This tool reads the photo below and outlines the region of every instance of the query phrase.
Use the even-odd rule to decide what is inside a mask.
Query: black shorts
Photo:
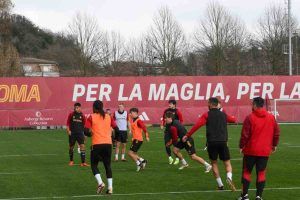
[[[127,132],[128,131],[123,131],[119,130],[115,132],[115,140],[122,143],[127,143],[127,137],[128,139]]]
[[[81,133],[72,134],[71,132],[71,135],[69,137],[69,144],[70,146],[74,146],[76,142],[77,141],[79,145],[84,144],[85,140],[84,133],[79,134]]]
[[[219,156],[220,160],[225,161],[230,160],[230,154],[229,149],[227,143],[228,142],[216,142],[214,143],[208,143],[207,149],[209,156],[210,160],[214,160],[214,161],[218,159]]]
[[[188,138],[186,142],[181,142],[183,141],[178,142],[175,144],[174,145],[176,148],[181,149],[185,148],[189,155],[192,155],[196,153],[194,142],[193,138]]]
[[[252,156],[244,155],[243,162],[244,170],[247,169],[250,173],[255,165],[256,166],[256,170],[259,171],[263,171],[265,170],[267,166],[268,160],[269,157],[256,156]]]
[[[137,153],[141,146],[143,142],[144,141],[140,141],[135,139],[136,140],[133,140],[131,145],[130,150],[136,153]]]
[[[106,162],[110,162],[111,158],[112,150],[112,145],[108,144],[101,144],[97,145],[93,145],[91,148],[91,155],[90,153],[91,164],[97,165],[100,161]]]

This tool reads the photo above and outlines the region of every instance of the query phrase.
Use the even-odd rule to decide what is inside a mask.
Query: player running
[[[122,155],[121,159],[122,161],[126,161],[125,157],[127,140],[128,136],[127,137],[127,132],[128,128],[130,130],[129,116],[127,112],[124,108],[124,104],[120,103],[118,106],[118,110],[114,112],[113,117],[118,127],[118,131],[115,132],[116,145],[115,154],[115,161],[118,161],[119,159],[119,153],[120,145],[122,148]]]
[[[137,154],[137,153],[141,146],[143,142],[143,135],[142,133],[144,132],[147,141],[149,142],[149,135],[147,131],[147,129],[145,125],[141,119],[139,119],[138,113],[138,109],[136,108],[132,108],[130,109],[130,113],[131,121],[130,119],[131,127],[132,139],[132,143],[130,149],[128,153],[129,157],[133,159],[132,160],[136,162],[137,168],[136,172],[137,171],[138,173],[141,169],[145,169],[147,162],[148,161],[144,159]]]
[[[205,166],[205,173],[209,173],[211,169],[213,167],[202,158],[196,155],[196,152],[193,138],[189,137],[184,143],[182,139],[185,135],[187,132],[186,128],[177,120],[173,118],[175,117],[173,113],[168,111],[165,115],[165,120],[169,127],[167,132],[171,135],[172,139],[171,143],[167,143],[167,145],[171,145],[172,142],[174,146],[173,151],[176,156],[181,160],[182,164],[182,166],[178,169],[182,169],[189,166],[183,158],[181,153],[180,152],[181,149],[185,148],[192,160],[193,160]]]
[[[196,123],[188,133],[184,136],[183,141],[187,140],[202,126],[206,125],[206,129],[207,149],[212,166],[214,175],[216,179],[218,186],[218,190],[224,190],[224,186],[222,180],[220,176],[218,165],[218,158],[223,161],[227,174],[227,178],[226,180],[232,191],[236,191],[235,185],[232,180],[232,168],[230,160],[230,154],[228,146],[228,138],[227,123],[235,123],[236,121],[235,117],[227,115],[225,112],[221,111],[219,101],[217,98],[211,97],[208,102],[209,111],[201,116]]]
[[[257,174],[256,183],[256,200],[261,200],[263,191],[265,186],[266,176],[266,169],[268,160],[271,153],[275,152],[279,141],[280,132],[279,127],[276,121],[274,116],[267,111],[264,107],[264,98],[258,97],[253,99],[252,108],[252,113],[245,118],[243,125],[240,141],[240,152],[244,154],[243,162],[243,166],[242,185],[243,183],[242,193],[238,200],[249,200],[248,192],[251,179],[251,173],[255,165]]]
[[[84,143],[85,143],[84,129],[84,125],[86,120],[85,117],[81,111],[81,104],[79,103],[75,103],[74,106],[74,111],[68,115],[67,124],[67,133],[69,137],[69,156],[70,160],[69,162],[69,166],[73,166],[74,164],[74,158],[73,160],[74,154],[74,147],[76,142],[76,140],[79,145],[80,149],[81,162],[81,166],[89,166],[85,161],[85,147]]]
[[[112,137],[111,139],[112,132],[112,128],[117,128],[115,122],[111,118],[103,109],[103,102],[97,99],[93,104],[93,112],[87,120],[85,125],[86,129],[85,134],[92,137],[92,142],[90,158],[91,158],[91,168],[94,175],[97,181],[98,185],[97,190],[97,194],[101,194],[105,187],[105,185],[101,178],[100,172],[98,168],[98,163],[103,162],[106,173],[108,183],[108,187],[107,194],[113,194],[113,182],[111,165],[112,143]]]
[[[164,139],[166,152],[169,160],[169,164],[173,164],[175,165],[179,164],[179,159],[180,158],[176,157],[175,162],[171,155],[171,150],[170,146],[166,145],[166,144],[172,139],[170,134],[168,134],[168,126],[165,121],[165,116],[166,112],[172,112],[174,115],[174,119],[179,120],[180,123],[183,123],[183,117],[181,112],[176,108],[176,104],[177,104],[176,100],[170,100],[168,101],[169,105],[169,108],[164,111],[162,118],[160,127],[162,128],[160,129],[164,129],[165,126],[164,135]]]

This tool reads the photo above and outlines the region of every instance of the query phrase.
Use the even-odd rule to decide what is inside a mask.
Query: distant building
[[[60,76],[58,63],[54,61],[44,60],[45,59],[29,58],[21,58],[20,60],[21,66],[24,72],[24,76],[39,77],[58,77]]]

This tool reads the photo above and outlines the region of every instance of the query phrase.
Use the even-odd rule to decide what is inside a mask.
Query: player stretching
[[[177,156],[175,160],[172,158],[171,154],[171,150],[170,146],[166,145],[172,139],[170,134],[168,132],[168,126],[165,122],[165,116],[166,112],[172,112],[174,115],[174,119],[179,120],[181,124],[182,122],[183,124],[183,117],[181,112],[176,108],[176,104],[177,104],[176,100],[169,100],[169,108],[165,110],[162,117],[161,126],[160,126],[162,130],[165,126],[164,135],[164,139],[166,152],[169,160],[169,164],[173,164],[175,165],[179,164],[179,160]],[[174,161],[174,164],[173,162]]]
[[[265,184],[266,176],[266,169],[268,160],[271,153],[276,151],[277,146],[279,141],[280,131],[277,123],[273,115],[269,113],[264,108],[264,101],[261,97],[253,98],[252,109],[252,113],[246,117],[244,121],[240,141],[240,152],[244,154],[243,163],[243,172],[242,181],[243,187],[241,196],[237,199],[242,200],[249,200],[248,191],[250,185],[251,179],[251,173],[255,165],[256,168],[257,177],[256,182],[256,200],[261,200]]]
[[[121,102],[118,107],[118,110],[114,112],[113,118],[115,121],[118,127],[118,131],[115,132],[116,145],[115,154],[115,161],[118,161],[119,157],[119,149],[121,145],[122,147],[122,155],[121,159],[122,161],[126,161],[125,156],[126,151],[127,135],[127,129],[130,125],[129,123],[129,119],[127,111],[124,110],[124,106]]]
[[[67,132],[69,136],[69,154],[70,160],[69,165],[72,166],[74,165],[74,159],[73,161],[74,153],[74,148],[76,141],[77,141],[80,147],[81,162],[81,166],[89,166],[89,165],[85,163],[85,144],[84,146],[85,140],[84,131],[85,117],[81,111],[81,104],[79,103],[75,103],[74,106],[74,110],[73,112],[69,114],[67,121]]]
[[[98,183],[97,192],[99,195],[104,190],[105,186],[101,178],[100,172],[98,168],[98,164],[101,160],[103,162],[105,169],[108,183],[108,187],[107,194],[113,194],[113,182],[111,166],[112,142],[112,137],[111,139],[112,131],[112,127],[117,129],[115,122],[111,118],[103,109],[103,104],[101,100],[96,100],[93,104],[93,113],[87,120],[85,126],[87,130],[85,131],[87,135],[92,137],[92,144],[90,158],[91,156],[91,168],[94,175]]]
[[[168,132],[172,137],[172,142],[174,146],[173,151],[176,156],[182,161],[182,168],[189,166],[183,158],[181,153],[180,152],[181,149],[185,148],[192,160],[194,160],[199,163],[205,166],[205,172],[207,173],[211,171],[212,166],[205,161],[205,160],[200,157],[196,155],[195,147],[194,146],[194,142],[193,138],[189,137],[184,143],[181,139],[186,135],[187,131],[183,125],[177,120],[174,120],[174,114],[171,112],[166,112],[165,116],[165,120],[169,127]],[[167,145],[171,145],[169,142]]]
[[[146,167],[147,161],[138,155],[137,153],[141,146],[143,142],[143,134],[142,134],[144,131],[146,138],[146,140],[149,141],[149,135],[147,131],[146,127],[141,119],[139,119],[138,114],[138,109],[136,108],[131,108],[130,111],[130,117],[132,118],[130,121],[131,125],[132,139],[132,143],[129,151],[128,154],[136,163],[137,167],[137,172]]]
[[[223,161],[227,174],[227,178],[226,180],[232,191],[236,191],[235,187],[232,180],[232,168],[230,160],[230,155],[228,145],[227,146],[228,139],[227,122],[233,123],[236,121],[234,117],[228,115],[219,108],[219,100],[216,98],[210,98],[208,102],[209,111],[201,116],[197,122],[192,128],[186,135],[183,140],[185,140],[195,133],[202,126],[206,125],[206,129],[207,149],[212,166],[214,175],[216,179],[218,186],[218,190],[223,190],[224,186],[220,176],[218,165],[218,157]]]

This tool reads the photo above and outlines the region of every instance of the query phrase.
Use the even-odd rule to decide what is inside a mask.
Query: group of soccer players
[[[128,155],[136,164],[138,171],[145,169],[148,161],[137,154],[143,142],[143,132],[148,142],[149,140],[149,134],[145,125],[141,119],[139,119],[138,108],[131,108],[128,114],[122,103],[118,105],[118,110],[112,113],[108,109],[104,111],[102,102],[98,100],[93,103],[93,113],[86,119],[82,113],[79,102],[74,105],[74,112],[70,113],[67,124],[67,132],[69,136],[69,149],[70,161],[69,165],[74,165],[73,158],[73,152],[76,140],[80,146],[81,166],[89,166],[85,161],[84,135],[92,137],[91,158],[91,167],[98,184],[97,193],[101,193],[105,187],[97,166],[100,161],[104,163],[108,185],[107,194],[113,194],[111,164],[112,146],[115,140],[116,145],[114,161],[118,161],[120,148],[121,148],[121,161],[126,161],[125,157],[126,153],[127,134],[132,135],[132,141]],[[223,109],[219,100],[213,97],[208,100],[208,111],[201,116],[191,130],[187,131],[183,124],[183,117],[181,112],[177,109],[175,100],[169,100],[169,107],[163,112],[163,116],[161,122],[161,129],[164,129],[164,143],[168,159],[168,163],[176,165],[181,162],[180,171],[188,166],[188,164],[181,154],[180,150],[185,149],[192,160],[204,166],[204,171],[207,173],[212,170],[218,186],[218,190],[224,190],[224,186],[219,172],[218,163],[218,158],[223,162],[226,172],[226,181],[232,191],[237,191],[233,182],[232,167],[230,160],[230,152],[228,146],[228,138],[227,123],[236,123],[235,117],[227,114]],[[256,200],[261,200],[262,194],[265,183],[265,170],[270,153],[275,150],[278,144],[279,134],[279,129],[274,117],[263,108],[264,102],[263,98],[258,97],[253,100],[252,108],[254,112],[246,118],[243,127],[242,134],[240,143],[241,153],[244,153],[242,182],[243,186],[242,193],[238,200],[249,200],[248,191],[251,179],[251,172],[254,166],[256,166],[257,174],[257,192]],[[194,140],[191,136],[201,127],[206,125],[206,140],[207,149],[210,161],[209,163],[196,154]],[[268,136],[262,139],[261,132]],[[264,145],[258,148],[256,143]],[[267,128],[260,124],[268,124]],[[172,150],[175,157],[172,157]]]

